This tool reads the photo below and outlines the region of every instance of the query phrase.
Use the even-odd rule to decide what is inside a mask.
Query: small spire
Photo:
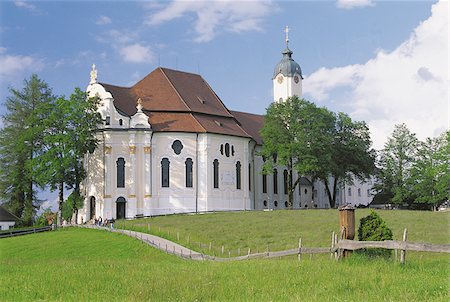
[[[92,67],[90,74],[90,84],[94,84],[97,83],[97,70],[95,64],[93,64]]]
[[[138,98],[136,107],[138,112],[142,112],[142,107],[143,109],[142,103],[142,99],[140,98]]]
[[[286,43],[286,47],[288,47],[289,39],[289,28],[290,27],[286,26],[284,31],[286,35],[285,39]]]

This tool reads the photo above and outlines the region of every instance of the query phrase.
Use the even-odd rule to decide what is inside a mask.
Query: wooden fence
[[[0,238],[4,238],[17,236],[36,233],[47,231],[49,231],[53,228],[50,226],[45,226],[43,227],[34,228],[20,229],[14,230],[14,229],[3,231],[0,232]]]

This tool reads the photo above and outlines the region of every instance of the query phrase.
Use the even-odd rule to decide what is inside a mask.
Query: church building
[[[279,167],[270,175],[262,175],[263,158],[258,155],[263,143],[259,132],[264,122],[264,115],[229,110],[201,75],[159,67],[131,87],[124,87],[98,82],[96,68],[93,64],[90,82],[86,90],[90,96],[99,96],[101,103],[99,110],[104,122],[98,133],[99,145],[93,154],[87,154],[85,160],[87,176],[83,184],[83,191],[86,197],[83,209],[79,210],[79,223],[98,217],[105,219],[131,218],[176,213],[269,209],[284,209],[288,207],[287,182],[288,174],[285,168]],[[293,53],[288,46],[288,39],[286,35],[286,46],[272,76],[273,82],[274,102],[281,102],[294,95],[302,97],[302,71],[299,64],[292,58]],[[294,197],[293,208],[329,208],[329,202],[320,183],[313,185],[307,177],[293,175],[301,178]]]

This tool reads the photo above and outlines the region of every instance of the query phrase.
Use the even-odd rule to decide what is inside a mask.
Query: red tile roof
[[[259,144],[263,143],[258,132],[264,121],[263,116],[240,112],[230,112],[204,79],[200,75],[163,68],[158,68],[131,87],[122,87],[101,83],[105,89],[111,93],[114,99],[114,105],[118,111],[130,116],[136,114],[136,99],[141,98],[144,112],[148,115],[150,124],[155,132],[205,132],[253,138]]]

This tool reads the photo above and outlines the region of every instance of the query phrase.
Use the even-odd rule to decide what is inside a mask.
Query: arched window
[[[105,121],[105,125],[110,125],[110,116],[106,116]]]
[[[234,156],[235,154],[235,150],[233,144],[231,147],[231,155]]]
[[[220,150],[221,155],[224,155],[224,145],[222,144],[221,143]]]
[[[352,196],[352,192],[351,188],[348,188],[348,196]]]
[[[308,191],[305,187],[304,191],[305,195],[306,195]]]
[[[169,178],[170,162],[168,158],[163,158],[161,162],[161,175],[162,187],[169,187]]]
[[[273,172],[273,192],[274,194],[278,194],[278,174],[277,169],[274,169]]]
[[[116,163],[117,165],[117,187],[120,188],[124,188],[125,186],[125,162],[124,158],[120,157],[121,158],[118,158]]]
[[[274,204],[275,205],[273,206],[278,207],[278,203],[275,199]]]
[[[358,188],[358,196],[361,196],[361,188]]]
[[[264,174],[262,176],[262,189],[263,193],[267,193],[267,176],[268,175]]]
[[[122,126],[123,124],[123,120],[121,119],[119,119],[119,125]]]
[[[190,187],[189,188],[193,187],[193,162],[191,158],[187,158],[185,162],[185,169],[186,187]]]
[[[267,207],[267,200],[264,200],[263,203],[264,207]]]
[[[236,189],[241,189],[241,165],[240,161],[237,161],[236,166]]]
[[[284,194],[288,194],[288,171],[286,170],[285,169],[283,173],[284,187]]]
[[[289,202],[285,201],[285,207],[288,208],[288,203]]]
[[[228,157],[230,156],[230,147],[229,143],[226,143],[225,146],[225,156]]]
[[[216,158],[213,162],[213,182],[214,188],[219,188],[219,162]]]

